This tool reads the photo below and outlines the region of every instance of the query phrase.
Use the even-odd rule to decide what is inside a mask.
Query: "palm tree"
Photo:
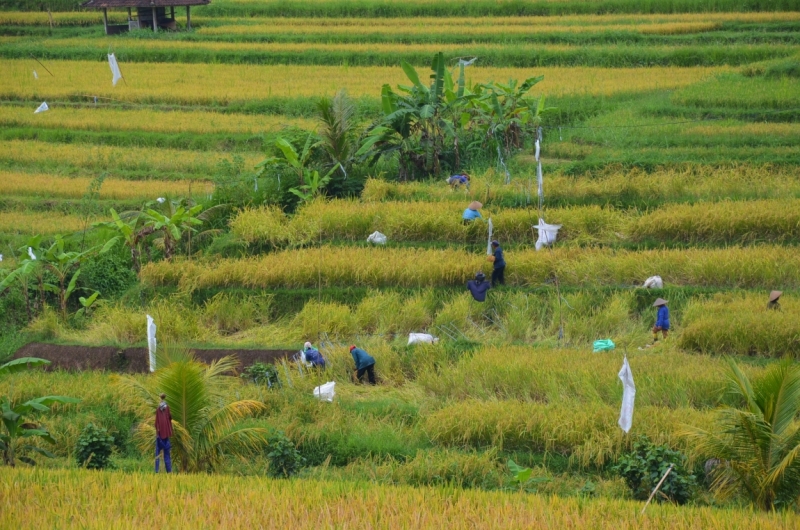
[[[796,421],[800,408],[800,368],[788,359],[770,368],[764,376],[752,384],[732,360],[728,359],[729,394],[740,400],[743,408],[727,407],[720,412],[717,422],[711,430],[693,429],[685,433],[695,442],[698,453],[718,459],[720,463],[715,469],[712,490],[723,496],[742,488],[757,507],[767,510],[788,506],[796,501],[800,492],[800,426]]]
[[[251,417],[265,408],[262,403],[252,400],[229,401],[228,397],[231,380],[225,374],[230,373],[239,363],[234,357],[228,356],[206,365],[195,360],[190,356],[179,356],[176,360],[157,370],[149,380],[143,382],[127,377],[118,377],[118,384],[137,393],[141,397],[149,415],[153,415],[160,400],[159,395],[165,392],[172,416],[174,434],[171,440],[174,456],[180,470],[184,472],[211,471],[218,467],[225,455],[246,453],[257,450],[265,444],[270,431],[264,428],[240,426],[240,421]],[[149,418],[138,425],[138,437],[142,450],[152,451],[155,432],[153,421]]]

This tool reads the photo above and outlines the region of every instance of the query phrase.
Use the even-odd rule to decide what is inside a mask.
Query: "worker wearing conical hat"
[[[469,205],[465,210],[462,217],[464,223],[466,224],[474,220],[482,217],[479,210],[482,208],[482,204],[477,201],[472,201]]]
[[[670,328],[669,310],[667,306],[667,301],[661,298],[657,298],[653,305],[653,306],[658,308],[656,321],[652,331],[653,331],[654,342],[658,341],[658,332],[661,331],[663,338],[666,339]]]
[[[781,307],[779,301],[782,294],[782,291],[773,290],[770,294],[769,299],[767,306],[767,309],[780,311]]]

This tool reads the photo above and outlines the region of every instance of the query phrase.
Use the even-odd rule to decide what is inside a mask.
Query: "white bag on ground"
[[[631,430],[636,390],[631,370],[627,358],[625,356],[622,367],[618,375],[623,384],[623,394],[621,410],[618,424],[626,434]]]
[[[120,70],[116,59],[113,53],[108,55],[108,59],[113,78],[112,79],[112,86],[116,86],[117,82],[123,77]]]
[[[366,240],[371,243],[376,244],[384,245],[387,241],[387,237],[383,234],[375,230]]]
[[[656,275],[648,278],[644,283],[643,287],[648,289],[652,288],[663,289],[663,281],[660,276]]]
[[[49,107],[46,102],[44,102],[34,111],[34,115],[35,114],[50,110],[49,109]]]
[[[548,224],[541,218],[539,218],[539,224],[534,226],[538,231],[538,238],[535,247],[538,252],[542,247],[551,245],[556,241],[558,232],[562,225],[552,225]]]
[[[313,392],[315,397],[323,401],[332,402],[334,398],[335,394],[335,382],[328,382],[324,384],[315,388]]]
[[[439,339],[429,334],[421,333],[409,333],[408,345],[423,343],[432,344],[436,344]]]

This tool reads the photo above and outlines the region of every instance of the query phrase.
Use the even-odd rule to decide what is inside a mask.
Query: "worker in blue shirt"
[[[467,287],[476,301],[480,302],[484,302],[486,298],[486,292],[491,288],[490,283],[486,281],[486,277],[482,271],[476,273],[475,279],[467,282]]]
[[[491,281],[492,287],[497,287],[498,284],[504,284],[504,272],[506,265],[503,254],[502,248],[497,240],[493,240],[491,243],[493,254],[489,258],[493,263],[493,269]]]
[[[326,362],[324,358],[321,354],[318,349],[314,348],[310,342],[307,342],[304,344],[303,355],[306,361],[312,365],[312,367],[319,367],[324,369],[326,365]]]
[[[667,301],[661,298],[659,298],[654,302],[653,307],[658,307],[656,322],[653,328],[654,343],[658,340],[658,332],[661,331],[663,338],[666,339],[670,328],[669,310],[667,306]]]
[[[365,351],[353,345],[350,346],[350,352],[356,365],[356,379],[360,381],[366,372],[370,384],[375,386],[376,382],[374,368],[376,360]]]
[[[473,201],[465,210],[462,216],[463,221],[464,225],[469,223],[476,219],[483,219],[479,211],[482,205],[479,201]]]

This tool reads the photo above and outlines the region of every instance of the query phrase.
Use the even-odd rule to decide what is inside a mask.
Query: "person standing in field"
[[[486,281],[486,277],[482,271],[478,271],[475,276],[475,279],[467,282],[467,286],[473,297],[478,302],[484,302],[486,297],[486,292],[490,289],[491,285]]]
[[[155,472],[159,473],[159,454],[163,453],[165,468],[167,473],[171,473],[172,469],[170,452],[171,452],[170,438],[174,434],[171,423],[172,419],[169,407],[165,401],[166,395],[162,393],[160,396],[161,400],[157,408],[155,420],[155,425],[157,437],[156,439]]]
[[[365,351],[353,345],[350,346],[350,352],[356,365],[356,380],[361,381],[365,373],[367,374],[369,383],[374,386],[376,383],[374,368],[376,360]]]
[[[781,307],[779,302],[780,296],[781,298],[782,292],[780,291],[773,291],[770,293],[769,300],[767,306],[767,310],[773,310],[780,311]]]
[[[657,298],[652,307],[658,307],[656,321],[653,328],[654,344],[658,339],[658,332],[661,331],[663,338],[666,339],[670,328],[670,323],[669,310],[667,306],[667,301],[661,298]]]
[[[494,239],[491,244],[494,253],[489,258],[493,263],[493,269],[491,281],[491,286],[496,287],[504,284],[504,273],[506,265],[504,258],[503,251],[498,241]]]

